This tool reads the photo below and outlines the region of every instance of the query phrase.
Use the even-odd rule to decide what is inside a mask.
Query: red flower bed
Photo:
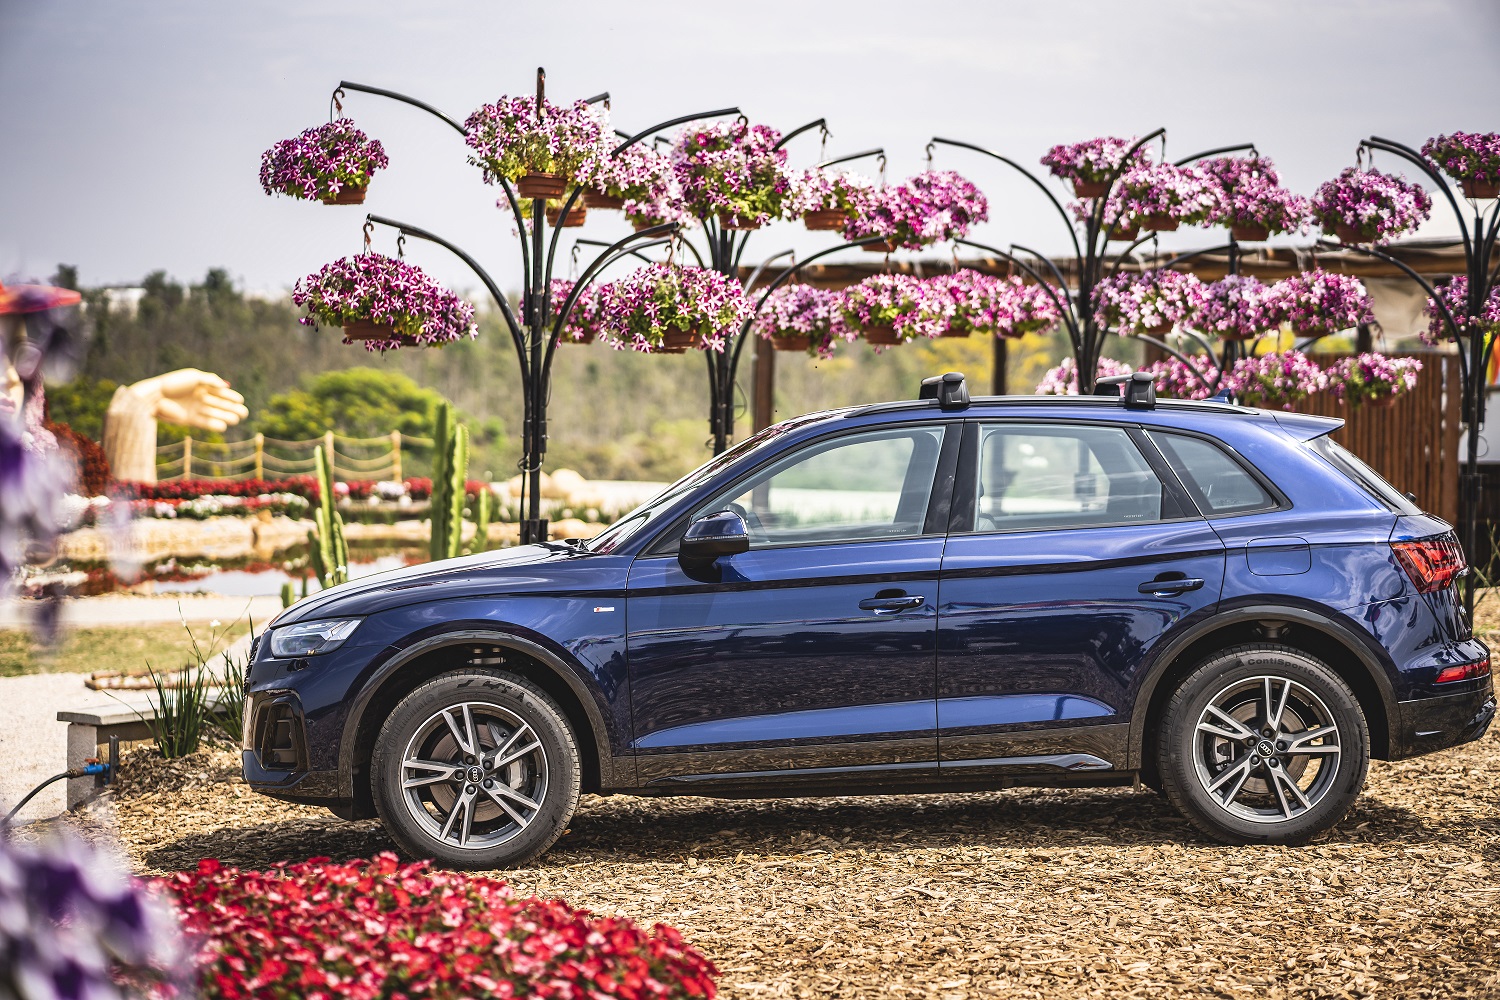
[[[111,492],[117,499],[172,500],[189,500],[208,495],[255,497],[266,494],[289,493],[301,496],[315,503],[318,499],[319,489],[316,476],[299,476],[270,480],[251,479],[231,482],[218,480],[178,480],[153,483],[119,482]],[[375,481],[336,482],[336,493],[358,500],[366,499],[375,492],[379,484]],[[430,500],[432,485],[430,478],[408,478],[404,482],[408,494],[413,501]],[[482,484],[472,481],[466,485],[473,494]],[[337,487],[348,487],[346,493]]]
[[[62,447],[71,451],[78,465],[78,478],[75,487],[82,495],[89,497],[103,495],[112,483],[109,462],[101,446],[65,423],[54,423],[49,421],[43,425],[45,429],[52,432]]]
[[[197,871],[160,880],[175,896],[185,932],[197,948],[200,990],[205,998],[307,998],[313,1000],[384,998],[545,997],[574,1000],[714,997],[717,969],[670,927],[657,923],[649,933],[626,919],[594,916],[560,902],[517,897],[506,883],[463,873],[428,870],[425,862],[402,866],[393,854],[383,853],[372,859],[332,865],[326,858],[249,873],[204,860]]]

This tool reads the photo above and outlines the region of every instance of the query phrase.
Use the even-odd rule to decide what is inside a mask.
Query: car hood
[[[549,591],[574,574],[563,566],[596,558],[591,553],[567,544],[547,543],[512,548],[416,565],[363,577],[317,593],[282,611],[270,624],[272,628],[300,621],[345,616],[360,616],[395,607],[449,597],[517,591]]]

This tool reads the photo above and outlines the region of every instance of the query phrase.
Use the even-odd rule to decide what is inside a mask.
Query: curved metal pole
[[[626,148],[659,131],[677,125],[701,119],[733,114],[742,114],[738,106],[724,109],[682,116],[661,122],[626,139],[612,150],[611,156],[616,156]]]
[[[645,263],[649,264],[660,263],[640,252],[640,248],[630,248],[626,255],[636,257]],[[581,246],[583,245],[603,247],[608,247],[612,245],[601,240],[584,239],[580,238],[575,241],[575,245]]]
[[[544,373],[550,371],[551,357],[564,326],[582,292],[605,267],[621,258],[649,247],[670,242],[670,234],[678,228],[679,223],[667,223],[636,232],[611,245],[597,256],[574,283],[562,308],[557,315],[549,341],[543,368]],[[626,245],[638,240],[649,240],[631,247]],[[654,239],[654,237],[669,237],[666,239]]]
[[[389,98],[421,109],[445,122],[461,134],[467,136],[467,131],[462,124],[431,105],[412,97],[390,90],[341,80],[337,89],[351,90]]]
[[[1181,361],[1196,374],[1199,370],[1192,362],[1191,357],[1178,351],[1162,340],[1153,336],[1145,334],[1137,334],[1130,338],[1152,344]],[[1223,371],[1213,353],[1209,351],[1206,355],[1216,370]],[[1216,387],[1204,382],[1206,387]]]
[[[575,186],[571,194],[563,204],[559,214],[558,221],[553,229],[545,264],[545,277],[549,282],[553,272],[556,252],[565,221],[575,203],[581,195],[583,190],[581,186]]]
[[[872,156],[885,156],[884,148],[877,147],[823,161],[813,165],[817,168],[821,169],[841,163],[849,162]]]
[[[1024,261],[1007,252],[992,246],[965,239],[954,240],[957,245],[969,246],[995,255],[1013,263],[1035,279],[1037,283],[1049,296],[1057,308],[1069,332],[1070,339],[1076,353],[1082,349],[1080,334],[1075,325],[1074,311],[1070,300],[1065,303],[1059,299],[1055,291],[1042,275]]]
[[[512,335],[518,353],[523,378],[529,378],[528,361],[521,327],[508,302],[488,273],[467,253],[449,241],[426,230],[378,215],[366,214],[367,221],[395,228],[401,233],[430,241],[447,249],[467,265],[478,276],[500,309]]]
[[[1448,201],[1458,221],[1467,257],[1473,255],[1474,247],[1467,224],[1449,185],[1427,159],[1416,151],[1401,143],[1377,136],[1372,136],[1359,144],[1363,147],[1385,151],[1405,159],[1420,169],[1437,187]]]
[[[1216,247],[1203,248],[1177,255],[1157,267],[1157,269],[1166,269],[1171,268],[1180,263],[1207,254],[1223,251],[1230,251],[1238,245],[1234,242]]]
[[[1063,275],[1050,258],[1027,246],[1015,243],[1011,243],[1011,251],[1017,251],[1030,255],[1044,263],[1061,288],[1067,288],[1067,281]]]
[[[1075,222],[1045,183],[1015,161],[1003,155],[972,143],[935,136],[930,142],[953,146],[977,152],[997,160],[1013,168],[1038,188],[1046,196],[1062,219],[1073,243],[1075,256],[1081,259],[1083,255],[1076,233]]]
[[[1118,254],[1110,270],[1109,276],[1111,279],[1118,275],[1125,260],[1129,258],[1144,271],[1146,267],[1145,263],[1135,256],[1134,252],[1137,248],[1154,239],[1156,234],[1152,232],[1133,241],[1125,250]],[[1106,254],[1109,241],[1105,240]]]
[[[795,249],[788,249],[764,259],[757,265],[745,282],[744,286],[746,290],[753,289],[760,276],[771,262],[795,253]]]
[[[821,118],[799,127],[786,134],[773,146],[773,150],[780,150],[793,139],[802,134],[814,128],[822,127],[826,133],[826,119]]]
[[[1148,143],[1165,134],[1165,128],[1158,128],[1132,144],[1115,167],[1111,171],[1107,179],[1105,194],[1097,200],[1092,215],[1093,224],[1090,228],[1089,241],[1091,251],[1093,250],[1094,238],[1097,232],[1102,232],[1104,228],[1104,211],[1116,184],[1135,154]]]
[[[1219,147],[1196,153],[1182,159],[1175,161],[1173,165],[1181,167],[1198,160],[1223,154],[1246,151],[1259,153],[1253,143],[1248,143],[1239,145]]]

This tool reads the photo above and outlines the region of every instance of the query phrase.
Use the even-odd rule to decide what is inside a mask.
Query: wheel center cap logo
[[[1258,754],[1263,757],[1270,757],[1274,755],[1275,749],[1273,745],[1267,740],[1261,740],[1256,748]]]
[[[482,768],[476,766],[472,766],[468,769],[466,777],[469,784],[478,784],[483,780],[484,774]]]

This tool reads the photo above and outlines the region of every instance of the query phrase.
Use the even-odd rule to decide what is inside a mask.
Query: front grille
[[[261,767],[267,770],[297,771],[307,769],[305,743],[302,718],[290,701],[274,701],[261,707],[255,719],[253,747]]]

